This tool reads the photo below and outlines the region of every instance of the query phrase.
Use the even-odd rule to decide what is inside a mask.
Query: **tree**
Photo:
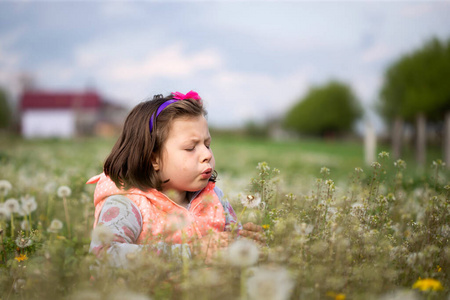
[[[403,122],[416,123],[416,157],[419,164],[423,166],[425,162],[426,126],[427,120],[434,122],[439,122],[443,120],[450,110],[450,86],[447,81],[450,76],[450,40],[445,43],[433,38],[421,48],[405,55],[395,62],[387,69],[383,86],[380,93],[381,99],[381,111],[386,120],[393,126],[393,137],[392,141],[394,157],[399,158],[401,151],[401,137]]]
[[[325,85],[311,88],[307,95],[296,104],[292,108],[287,114],[284,120],[284,126],[288,129],[290,129],[300,133],[323,136],[329,134],[339,134],[351,131],[353,124],[362,114],[362,110],[358,101],[349,86],[343,83],[336,81],[332,81]]]
[[[9,127],[11,120],[11,112],[8,101],[6,92],[1,88],[0,89],[0,129],[4,129]]]

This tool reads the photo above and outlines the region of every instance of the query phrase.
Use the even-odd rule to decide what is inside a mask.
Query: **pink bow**
[[[191,90],[186,94],[185,95],[179,92],[172,93],[173,97],[173,99],[182,100],[190,99],[197,100],[201,100],[201,98],[198,94],[197,92]]]

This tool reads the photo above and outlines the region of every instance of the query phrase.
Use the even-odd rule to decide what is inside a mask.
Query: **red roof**
[[[21,110],[34,109],[46,109],[75,108],[99,108],[102,102],[100,96],[95,92],[90,91],[81,93],[55,92],[31,91],[26,91],[22,96],[20,106]]]

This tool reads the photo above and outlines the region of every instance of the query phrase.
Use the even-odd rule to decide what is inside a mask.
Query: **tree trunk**
[[[424,114],[423,113],[419,113],[416,117],[416,160],[419,166],[423,168],[425,166],[426,160],[426,118]]]
[[[403,118],[399,116],[397,116],[394,121],[393,127],[392,138],[392,154],[394,159],[396,160],[401,158],[402,152],[403,132]]]
[[[444,155],[443,155],[447,170],[448,169],[450,169],[450,111],[447,111],[445,114],[444,131]]]

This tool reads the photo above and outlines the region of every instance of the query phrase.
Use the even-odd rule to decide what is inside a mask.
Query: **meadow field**
[[[199,256],[188,259],[176,250],[160,253],[151,250],[128,257],[128,269],[109,266],[107,255],[97,257],[88,253],[93,221],[93,186],[85,184],[86,180],[102,171],[102,165],[116,139],[80,138],[72,140],[24,140],[14,136],[2,134],[0,141],[0,299],[272,299],[450,299],[450,190],[449,173],[440,159],[440,149],[429,149],[427,167],[422,171],[414,165],[412,152],[407,150],[402,161],[390,158],[387,146],[380,145],[376,162],[365,166],[363,159],[363,146],[358,142],[303,140],[278,142],[241,136],[213,134],[213,149],[219,175],[217,183],[243,223],[249,221],[260,224],[265,229],[266,245],[257,245],[238,237],[228,251],[220,252],[212,263]]]

